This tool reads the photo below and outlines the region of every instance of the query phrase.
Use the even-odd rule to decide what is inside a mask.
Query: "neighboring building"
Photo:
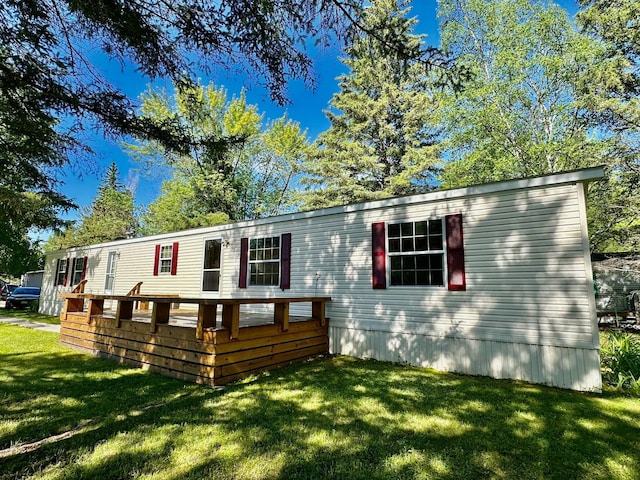
[[[614,315],[618,317],[624,317],[630,314],[635,315],[635,304],[631,297],[636,292],[640,293],[640,252],[627,252],[625,253],[594,253],[591,257],[594,275],[596,294],[596,302],[598,315]],[[635,298],[640,298],[637,293]]]
[[[515,379],[581,390],[600,390],[599,342],[585,209],[585,183],[602,178],[603,170],[599,167],[577,171],[284,215],[271,218],[113,242],[56,252],[47,257],[40,305],[42,313],[59,314],[62,304],[58,296],[86,277],[85,292],[125,294],[141,280],[143,293],[176,293],[186,297],[219,297],[332,296],[329,308],[331,353],[408,363],[442,370]]]
[[[21,282],[21,286],[26,287],[40,287],[42,286],[44,270],[39,270],[37,271],[29,271],[22,275]]]

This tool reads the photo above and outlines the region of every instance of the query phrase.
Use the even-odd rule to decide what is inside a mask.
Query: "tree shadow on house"
[[[323,293],[333,296],[331,331],[332,351],[362,357],[369,357],[499,378],[519,378],[534,382],[579,389],[599,388],[598,342],[596,321],[590,298],[593,293],[587,254],[588,248],[579,199],[579,185],[565,185],[494,193],[415,204],[397,204],[386,209],[348,213],[338,229],[326,233],[326,243],[335,247],[308,260],[307,270],[311,272],[325,264],[330,276]],[[396,222],[443,218],[454,213],[462,213],[464,232],[466,291],[451,291],[444,287],[392,287],[375,290],[371,284],[371,222]]]

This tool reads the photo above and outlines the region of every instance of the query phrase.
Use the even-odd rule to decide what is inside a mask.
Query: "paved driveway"
[[[59,333],[60,329],[60,325],[54,325],[22,319],[2,316],[0,316],[0,323],[9,324],[44,331]],[[5,301],[0,301],[0,309],[4,309],[5,305]]]

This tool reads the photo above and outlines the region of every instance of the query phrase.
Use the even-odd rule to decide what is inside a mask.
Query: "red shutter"
[[[154,276],[158,276],[159,271],[160,255],[160,249],[161,247],[158,243],[155,247],[155,254],[154,265],[153,274]]]
[[[58,273],[59,271],[59,267],[61,259],[57,259],[56,261],[54,275],[54,286],[60,285],[58,281],[59,279]]]
[[[281,267],[280,288],[283,290],[290,289],[290,275],[291,241],[291,233],[286,233],[281,236],[281,259],[280,257]]]
[[[76,262],[77,258],[73,258],[71,261],[71,266],[68,271],[70,272],[68,279],[69,286],[73,286],[73,281],[75,276]]]
[[[174,242],[173,244],[172,251],[171,274],[172,275],[176,275],[177,271],[178,251],[178,242]]]
[[[372,283],[373,289],[386,289],[386,249],[385,222],[372,223]]]
[[[466,290],[466,281],[464,259],[463,234],[463,229],[462,214],[457,214],[445,216],[446,230],[447,259],[448,281],[448,290],[462,291]]]
[[[247,275],[248,253],[248,247],[249,245],[248,238],[241,238],[240,264],[239,284],[239,288],[247,288]]]
[[[82,273],[81,280],[85,280],[87,267],[88,257],[86,256],[84,256]]]
[[[66,286],[67,284],[69,271],[70,269],[71,258],[67,257],[66,268],[65,273],[63,279],[63,286]]]

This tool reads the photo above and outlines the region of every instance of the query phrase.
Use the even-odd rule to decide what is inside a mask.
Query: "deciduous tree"
[[[563,9],[552,3],[524,0],[446,0],[440,2],[439,15],[442,21],[441,36],[443,49],[454,54],[471,69],[474,77],[460,94],[453,93],[444,100],[442,112],[446,128],[449,161],[442,177],[444,187],[448,187],[545,174],[599,164],[607,160],[607,142],[600,139],[584,120],[576,94],[576,84],[582,72],[594,66],[599,59],[597,43],[578,33]]]
[[[577,19],[582,32],[601,43],[604,51],[602,60],[597,67],[584,72],[579,85],[579,99],[587,112],[587,119],[595,125],[613,132],[613,155],[616,159],[616,166],[611,169],[607,181],[592,186],[592,202],[597,208],[592,207],[590,229],[600,251],[631,251],[640,249],[640,167],[640,8],[636,0],[583,0]]]
[[[305,134],[298,125],[285,117],[262,126],[263,117],[254,106],[247,104],[244,94],[229,100],[225,89],[198,85],[190,89],[183,89],[170,96],[166,91],[150,90],[142,98],[142,115],[157,121],[167,120],[177,123],[195,139],[227,139],[225,148],[212,147],[206,142],[198,142],[185,155],[166,148],[159,142],[143,141],[128,145],[129,152],[145,166],[145,170],[164,170],[168,177],[164,183],[160,197],[151,204],[143,218],[144,232],[157,233],[197,226],[204,226],[231,220],[236,221],[278,214],[289,205],[291,181],[308,146]]]
[[[209,74],[220,69],[249,74],[252,79],[266,86],[273,100],[282,103],[287,101],[287,80],[300,79],[312,88],[314,75],[309,44],[338,45],[361,26],[355,21],[363,0],[320,0],[204,1],[176,0],[171,2],[154,0],[4,0],[0,5],[0,165],[13,173],[0,179],[0,210],[8,210],[7,217],[28,219],[29,201],[24,193],[42,195],[43,215],[15,234],[25,236],[24,228],[61,227],[60,213],[75,207],[72,201],[59,193],[56,169],[75,158],[81,158],[78,168],[82,170],[82,154],[91,155],[91,149],[82,139],[82,130],[95,128],[111,138],[129,135],[161,142],[165,148],[185,153],[197,142],[178,123],[156,122],[136,116],[137,103],[105,78],[101,66],[110,60],[136,70],[150,80],[165,78],[179,85],[192,86],[194,72]],[[449,71],[449,62],[434,49],[418,53],[426,64]],[[200,139],[211,148],[225,149],[229,139]]]

